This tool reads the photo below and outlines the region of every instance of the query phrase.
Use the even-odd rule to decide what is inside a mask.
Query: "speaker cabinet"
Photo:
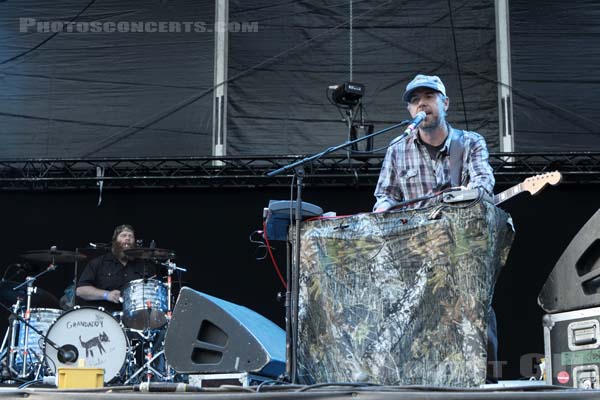
[[[260,375],[274,377],[281,375],[285,368],[285,331],[272,322],[252,310],[194,290],[185,286],[180,292],[165,339],[165,356],[168,362],[177,372],[191,374],[251,372]]]
[[[553,313],[598,306],[600,305],[600,210],[598,210],[588,221],[577,234],[563,253],[546,281],[538,297],[538,303],[547,313]]]

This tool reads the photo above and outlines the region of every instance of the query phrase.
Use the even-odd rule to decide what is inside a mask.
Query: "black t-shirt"
[[[77,287],[86,286],[92,286],[102,290],[110,291],[115,290],[123,291],[129,282],[133,280],[153,277],[156,273],[156,266],[152,263],[146,263],[142,260],[130,260],[125,267],[111,252],[91,260],[84,269],[77,283]],[[121,306],[117,304],[106,301],[86,301],[77,297],[77,304],[98,307],[103,307],[109,310],[120,310]]]
[[[439,145],[437,146],[431,145],[425,142],[423,142],[432,160],[436,160],[438,155],[443,147],[445,143],[446,142],[443,142]]]

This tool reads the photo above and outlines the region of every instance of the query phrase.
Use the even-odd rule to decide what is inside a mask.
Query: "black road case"
[[[543,320],[546,376],[546,380],[548,384],[577,388],[600,388],[600,307],[544,315]]]

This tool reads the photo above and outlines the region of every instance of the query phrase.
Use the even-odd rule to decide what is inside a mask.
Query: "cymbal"
[[[29,251],[19,256],[24,259],[33,263],[52,263],[50,262],[59,263],[73,263],[77,261],[83,261],[88,258],[83,254],[79,254],[71,251],[66,251],[54,249],[50,250],[35,250]]]
[[[125,249],[124,254],[131,258],[136,259],[150,260],[161,261],[172,260],[176,258],[175,252],[171,250],[156,248],[133,248],[129,249]]]
[[[12,289],[21,283],[9,281],[0,281],[0,302],[6,305],[10,305],[16,303],[18,296],[22,299],[22,305],[25,306],[26,302],[27,287],[26,285],[16,290]],[[36,292],[32,294],[31,301],[31,306],[36,307],[59,308],[59,301],[54,295],[39,287],[37,287]]]
[[[112,250],[110,246],[103,245],[101,246],[99,245],[95,247],[91,246],[88,246],[81,248],[78,249],[79,253],[84,255],[88,257],[89,258],[94,258],[101,255],[105,254]]]

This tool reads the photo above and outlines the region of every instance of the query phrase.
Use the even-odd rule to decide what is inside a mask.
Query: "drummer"
[[[76,295],[81,299],[85,300],[85,305],[103,307],[109,311],[116,311],[121,310],[121,292],[131,280],[147,278],[156,275],[155,266],[151,263],[146,263],[142,260],[131,259],[125,254],[125,250],[135,247],[135,235],[134,228],[130,225],[124,224],[115,227],[112,237],[111,252],[95,258],[88,263],[82,273],[77,284]],[[77,301],[78,305],[83,302]]]

